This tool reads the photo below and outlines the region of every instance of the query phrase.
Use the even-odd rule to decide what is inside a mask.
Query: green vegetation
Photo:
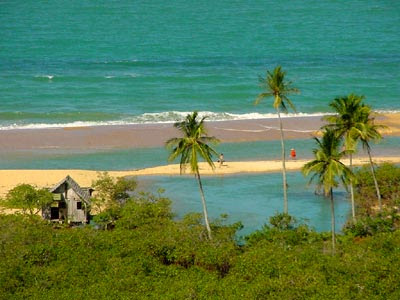
[[[352,211],[352,221],[347,224],[345,231],[356,236],[366,236],[377,232],[390,231],[395,228],[398,220],[397,207],[392,206],[392,210],[383,211],[382,206],[381,193],[375,171],[371,155],[370,142],[381,140],[381,135],[378,130],[385,126],[375,125],[375,118],[373,117],[371,107],[363,103],[364,97],[353,94],[347,96],[336,98],[330,103],[330,107],[334,109],[335,115],[326,116],[325,118],[329,123],[322,127],[323,131],[322,141],[316,138],[319,149],[314,150],[315,160],[306,164],[302,170],[304,174],[315,173],[309,182],[316,178],[317,186],[324,187],[325,195],[329,195],[331,200],[332,232],[332,240],[333,252],[335,249],[335,239],[333,195],[332,188],[338,186],[335,176],[341,178],[343,185],[346,189],[350,186],[350,195]],[[357,149],[357,143],[360,141],[363,147],[368,153],[372,177],[379,206],[379,214],[375,214],[377,218],[371,218],[369,214],[372,207],[370,192],[368,190],[370,186],[370,176],[366,174],[365,168],[357,172],[357,178],[353,174],[352,158]],[[354,192],[354,184],[357,184],[358,193],[361,195],[367,191],[367,196],[359,198],[359,205],[363,210],[360,215],[362,219],[356,220],[356,206]],[[340,161],[345,155],[349,156],[350,163],[349,167],[344,166]],[[344,151],[340,152],[338,149],[343,142]]]
[[[362,144],[363,148],[367,151],[369,159],[371,172],[373,179],[379,206],[380,211],[382,212],[382,203],[381,194],[378,182],[376,178],[376,175],[373,162],[372,160],[370,144],[371,141],[375,142],[380,140],[382,137],[378,130],[386,127],[382,125],[376,125],[372,116],[371,118],[371,110],[369,110],[365,117],[364,121],[360,130],[359,137]]]
[[[273,299],[399,299],[400,263],[400,217],[396,208],[400,201],[400,168],[392,165],[384,165],[377,169],[377,181],[382,184],[390,175],[394,176],[393,181],[381,186],[386,215],[374,214],[372,209],[358,211],[372,212],[359,217],[357,223],[351,223],[345,228],[344,233],[336,236],[337,242],[335,255],[330,255],[330,233],[317,233],[288,214],[278,214],[270,218],[269,224],[240,240],[237,233],[242,227],[241,223],[227,224],[226,215],[210,223],[214,239],[209,239],[200,214],[189,214],[180,220],[174,220],[170,205],[171,201],[162,196],[162,191],[157,195],[136,191],[136,181],[121,183],[121,179],[111,180],[103,173],[95,185],[106,192],[109,203],[102,213],[115,209],[117,201],[118,213],[108,230],[102,230],[95,226],[71,227],[45,222],[39,216],[16,215],[0,215],[0,299]],[[366,175],[368,168],[357,171],[356,200],[366,206],[361,197],[374,197],[373,182]]]
[[[388,233],[399,231],[400,227],[400,216],[399,212],[400,200],[400,168],[387,163],[379,166],[376,171],[376,180],[379,184],[382,195],[382,209],[376,206],[376,198],[375,179],[371,177],[371,173],[368,166],[364,166],[355,172],[357,182],[355,192],[356,204],[359,212],[359,216],[356,222],[348,222],[343,230],[347,235],[351,235],[355,237],[363,237],[375,235],[377,233],[387,232]]]
[[[93,220],[101,227],[107,229],[115,227],[115,222],[121,217],[122,209],[125,205],[129,205],[128,200],[131,198],[130,194],[135,192],[137,184],[134,179],[120,178],[113,178],[108,175],[109,174],[105,172],[99,174],[98,178],[92,185],[96,192],[95,197],[91,201],[94,213],[97,213]]]
[[[273,97],[273,106],[277,113],[279,119],[280,129],[281,144],[282,154],[282,168],[283,184],[284,206],[284,213],[287,214],[288,212],[287,185],[285,160],[286,158],[284,142],[284,136],[282,123],[281,116],[281,112],[286,113],[288,112],[288,106],[295,111],[295,107],[291,101],[288,97],[291,94],[300,92],[299,90],[291,86],[291,82],[285,80],[286,73],[281,69],[281,66],[277,66],[272,73],[268,70],[267,73],[266,78],[259,78],[260,86],[266,91],[260,94],[259,94],[255,102],[256,105],[262,101],[265,98]]]
[[[24,214],[0,216],[0,299],[400,299],[400,213],[400,168],[386,163],[374,170],[369,143],[381,138],[372,116],[370,107],[362,103],[364,97],[351,94],[334,100],[331,104],[337,115],[327,117],[329,124],[325,126],[322,139],[315,138],[318,147],[313,151],[316,158],[301,169],[306,176],[312,174],[311,178],[331,201],[331,233],[317,233],[288,214],[284,140],[280,112],[287,113],[287,106],[294,107],[287,95],[298,92],[285,78],[285,72],[278,66],[260,82],[267,91],[258,96],[256,103],[267,97],[274,97],[273,106],[277,112],[280,123],[284,201],[284,213],[275,215],[259,230],[245,237],[239,237],[238,232],[242,227],[242,223],[227,224],[227,215],[210,222],[198,165],[200,157],[213,168],[212,154],[217,154],[209,144],[218,142],[216,138],[207,136],[204,126],[204,117],[199,122],[197,112],[188,115],[184,121],[176,123],[175,127],[183,133],[183,137],[170,139],[166,145],[171,151],[169,161],[180,157],[181,174],[188,165],[198,181],[203,209],[204,225],[201,214],[190,213],[180,220],[175,220],[171,208],[171,201],[163,196],[162,189],[157,195],[137,191],[137,183],[134,179],[112,178],[106,173],[100,173],[93,186],[96,191],[91,208],[96,214],[91,225],[79,227],[45,221],[35,214],[52,202],[52,194],[26,184],[19,185],[8,193],[2,205],[21,209]],[[335,221],[333,188],[338,186],[340,181],[345,187],[350,183],[353,217],[340,234],[335,236]],[[366,166],[352,172],[352,156],[359,140],[368,153],[372,178]],[[350,155],[350,169],[339,161],[346,155]],[[378,199],[378,210],[375,204],[376,195]],[[357,219],[354,211],[357,204]]]
[[[223,226],[213,223],[213,241],[209,240],[198,215],[190,215],[180,221],[173,221],[165,216],[147,218],[146,214],[128,218],[136,225],[117,222],[114,231],[95,230],[89,227],[81,228],[53,228],[39,220],[31,220],[18,216],[0,216],[0,299],[227,299],[398,299],[400,295],[398,284],[400,277],[400,231],[379,233],[363,238],[354,238],[350,235],[339,236],[336,256],[327,255],[329,235],[314,232],[303,226],[285,230],[267,226],[249,238],[248,244],[241,246],[236,242],[234,236],[237,226]],[[147,201],[148,211],[153,213],[158,209]]]
[[[26,184],[19,184],[14,188],[9,191],[6,196],[5,201],[2,201],[2,206],[5,207],[19,209],[21,210],[23,214],[35,215],[39,213],[42,209],[53,202],[53,196],[48,190],[44,189],[38,189],[32,185]]]
[[[206,202],[199,170],[198,163],[199,158],[203,158],[213,169],[215,167],[212,158],[212,154],[218,154],[209,144],[215,144],[219,141],[214,137],[208,137],[204,125],[205,116],[199,121],[197,121],[198,113],[194,112],[188,115],[184,121],[175,123],[174,126],[182,132],[183,137],[179,138],[173,138],[167,141],[166,146],[171,149],[171,153],[169,157],[169,161],[172,161],[178,157],[180,157],[180,167],[181,173],[189,165],[191,170],[195,175],[198,181],[202,204],[205,223],[209,238],[212,239],[212,235],[208,215]]]
[[[318,148],[314,149],[313,152],[316,158],[303,166],[302,171],[306,177],[311,173],[313,174],[309,182],[316,181],[317,185],[317,189],[322,189],[325,195],[330,197],[331,207],[331,222],[332,244],[332,253],[335,253],[335,222],[334,205],[333,188],[338,186],[339,182],[339,178],[345,187],[349,181],[353,178],[353,174],[349,168],[340,161],[346,153],[345,151],[339,151],[340,141],[334,130],[326,128],[321,140],[315,138]]]
[[[338,137],[343,138],[343,144],[349,156],[350,164],[350,169],[353,170],[352,162],[353,154],[356,153],[358,141],[361,141],[363,148],[367,151],[370,162],[371,172],[373,177],[380,210],[382,210],[381,199],[379,187],[375,178],[375,174],[370,149],[370,141],[376,141],[381,139],[381,135],[377,130],[385,126],[375,124],[372,115],[371,107],[363,103],[364,97],[353,94],[348,95],[348,96],[336,98],[330,103],[330,107],[335,111],[336,115],[328,116],[324,118],[330,123],[324,127],[334,129]],[[357,221],[356,220],[355,204],[353,187],[355,183],[350,179],[350,193],[352,209],[352,214],[353,222]]]
[[[336,98],[330,103],[330,107],[338,114],[325,117],[326,120],[330,122],[326,127],[329,128],[333,128],[338,136],[344,140],[343,144],[349,156],[350,163],[349,167],[352,172],[353,168],[352,162],[353,154],[356,150],[359,137],[360,128],[363,124],[365,118],[363,116],[369,108],[362,103],[364,97],[352,94],[344,97]],[[353,221],[356,221],[355,204],[354,197],[353,182],[350,180],[350,193]]]
[[[380,187],[380,191],[382,198],[383,206],[383,210],[376,208],[376,194],[374,178],[371,178],[371,174],[367,165],[359,169],[356,173],[357,177],[356,194],[356,202],[361,214],[369,216],[376,216],[378,213],[389,212],[394,209],[398,209],[400,205],[400,168],[390,164],[386,163],[377,167],[376,172],[376,180]]]

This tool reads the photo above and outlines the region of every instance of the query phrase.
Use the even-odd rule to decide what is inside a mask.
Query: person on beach
[[[290,155],[292,159],[296,159],[296,152],[294,148],[292,148],[290,152]]]
[[[225,161],[224,160],[224,156],[222,152],[219,156],[219,158],[217,162],[220,164],[220,168],[222,166]]]

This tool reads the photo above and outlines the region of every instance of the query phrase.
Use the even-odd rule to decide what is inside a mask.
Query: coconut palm
[[[256,106],[262,100],[269,97],[273,97],[273,106],[277,113],[279,121],[280,132],[282,153],[282,169],[283,183],[284,205],[284,213],[288,214],[287,186],[286,174],[285,157],[284,137],[283,128],[281,117],[281,113],[288,113],[288,107],[292,108],[295,112],[295,107],[291,101],[288,97],[288,95],[299,92],[299,90],[291,86],[292,82],[284,80],[286,73],[282,71],[281,66],[277,66],[272,73],[268,70],[265,78],[260,77],[260,86],[267,91],[258,95],[258,96],[255,102]]]
[[[326,127],[333,128],[338,136],[344,139],[344,146],[349,156],[349,166],[352,171],[352,164],[353,154],[356,152],[358,140],[360,139],[360,129],[364,127],[364,123],[370,112],[370,107],[362,103],[364,96],[360,96],[353,94],[343,97],[335,98],[329,105],[333,108],[336,113],[335,115],[328,116],[324,119],[331,123],[325,126]],[[352,211],[352,216],[354,223],[356,219],[353,183],[351,180],[350,185],[350,192]]]
[[[326,128],[322,139],[314,138],[317,144],[318,148],[314,149],[313,152],[316,158],[303,166],[302,171],[305,176],[307,176],[311,173],[313,173],[309,183],[316,181],[317,187],[318,190],[322,189],[326,197],[329,195],[331,207],[331,220],[332,242],[332,249],[334,254],[335,248],[335,218],[334,207],[333,188],[338,186],[340,180],[346,187],[349,180],[353,178],[353,172],[339,160],[346,154],[346,151],[339,151],[340,140],[333,129]]]
[[[180,156],[180,167],[181,175],[185,170],[185,168],[189,165],[190,169],[197,179],[199,186],[206,228],[207,230],[209,239],[212,238],[207,209],[198,163],[198,159],[201,157],[214,169],[215,167],[212,158],[212,154],[218,154],[212,147],[207,144],[211,143],[215,144],[219,141],[214,137],[208,137],[204,125],[205,116],[199,121],[197,120],[198,114],[196,111],[191,114],[187,115],[184,121],[176,123],[173,125],[183,133],[183,137],[179,138],[172,138],[166,142],[166,146],[172,150],[169,159],[170,162]]]
[[[382,204],[380,191],[378,183],[376,178],[374,166],[372,159],[371,152],[370,141],[379,141],[382,137],[378,130],[387,127],[383,125],[378,125],[374,123],[374,119],[371,115],[371,111],[369,111],[367,115],[365,115],[364,123],[362,125],[359,129],[359,138],[362,144],[363,148],[367,151],[369,159],[371,171],[374,182],[375,187],[379,206],[379,210],[382,211]]]

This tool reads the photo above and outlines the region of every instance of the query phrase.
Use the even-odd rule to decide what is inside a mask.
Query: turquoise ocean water
[[[258,93],[258,76],[279,64],[287,71],[288,76],[303,93],[293,98],[299,112],[309,114],[328,111],[327,104],[333,97],[353,92],[365,95],[368,102],[377,110],[400,111],[400,71],[400,2],[395,1],[267,1],[102,1],[72,0],[68,1],[0,1],[0,129],[27,127],[72,126],[173,121],[192,110],[207,112],[214,119],[256,118],[274,111],[267,105],[255,107],[251,104]]]
[[[0,131],[15,128],[37,128],[117,124],[173,122],[195,109],[207,114],[211,120],[250,119],[274,115],[270,105],[253,106],[254,99],[259,92],[258,77],[279,64],[287,71],[288,77],[302,92],[292,98],[300,114],[328,113],[327,104],[335,97],[353,92],[365,95],[374,109],[384,111],[400,111],[400,34],[400,2],[394,1],[227,1],[59,1],[0,1]],[[226,212],[235,220],[242,220],[249,230],[260,227],[272,213],[281,210],[280,174],[232,176],[214,179],[205,177],[205,188],[212,217]],[[0,169],[32,168],[130,169],[166,164],[166,151],[160,148],[103,151],[53,151],[0,153]],[[330,227],[325,200],[315,196],[299,173],[291,173],[289,180],[291,187],[290,213],[313,221],[311,225],[322,231]],[[197,187],[191,177],[151,177],[143,181],[153,187],[163,186],[173,201],[176,214],[200,210]],[[226,160],[279,159],[279,142],[220,144],[218,151],[226,153]],[[300,156],[309,157],[313,146],[311,141],[291,141],[286,147],[296,146]],[[338,224],[343,224],[349,206],[342,191],[338,193]],[[377,148],[390,154],[398,151],[399,138],[388,138]]]

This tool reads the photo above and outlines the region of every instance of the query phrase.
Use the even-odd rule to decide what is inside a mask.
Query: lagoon
[[[267,174],[245,174],[230,176],[203,176],[205,193],[211,218],[214,219],[225,213],[229,215],[228,222],[242,221],[244,228],[239,234],[244,235],[261,228],[263,224],[267,223],[270,216],[283,211],[282,188],[282,178],[280,173],[271,173]],[[167,164],[167,158],[168,152],[163,147],[153,148],[115,149],[102,151],[46,149],[38,151],[0,152],[0,169],[77,169],[100,170],[121,170],[136,169]],[[288,172],[289,192],[289,213],[293,215],[319,231],[328,231],[330,227],[330,219],[329,200],[314,193],[314,186],[307,187],[307,179],[302,176],[300,172]],[[141,189],[150,190],[156,193],[159,188],[165,189],[165,195],[171,199],[174,212],[178,218],[190,212],[202,212],[197,184],[192,176],[147,176],[138,178]],[[234,161],[280,159],[280,141],[259,141],[255,142],[219,144],[217,150],[224,153],[228,163]],[[339,232],[348,217],[350,208],[345,191],[342,189],[335,191],[336,227]],[[372,145],[373,153],[381,155],[397,155],[400,144],[400,137],[385,137],[378,145]],[[295,147],[299,158],[311,158],[314,143],[311,139],[303,140],[286,140],[286,148]]]
[[[268,222],[269,218],[276,213],[283,211],[282,176],[279,172],[269,174],[222,176],[214,177],[202,176],[209,214],[212,219],[218,218],[222,214],[229,214],[228,223],[240,221],[245,225],[238,235],[245,235],[260,228]],[[291,172],[287,173],[289,188],[288,192],[289,204],[289,214],[318,231],[329,231],[331,219],[330,214],[330,204],[329,199],[314,193],[314,186],[307,187],[307,179],[299,172]],[[186,214],[192,212],[202,212],[200,197],[197,182],[193,176],[156,176],[150,177],[140,177],[141,187],[149,188],[155,192],[160,188],[165,189],[165,195],[172,200],[173,209],[178,219]],[[350,204],[347,199],[347,195],[343,189],[335,190],[335,205],[336,227],[339,232],[345,223],[350,212]]]

